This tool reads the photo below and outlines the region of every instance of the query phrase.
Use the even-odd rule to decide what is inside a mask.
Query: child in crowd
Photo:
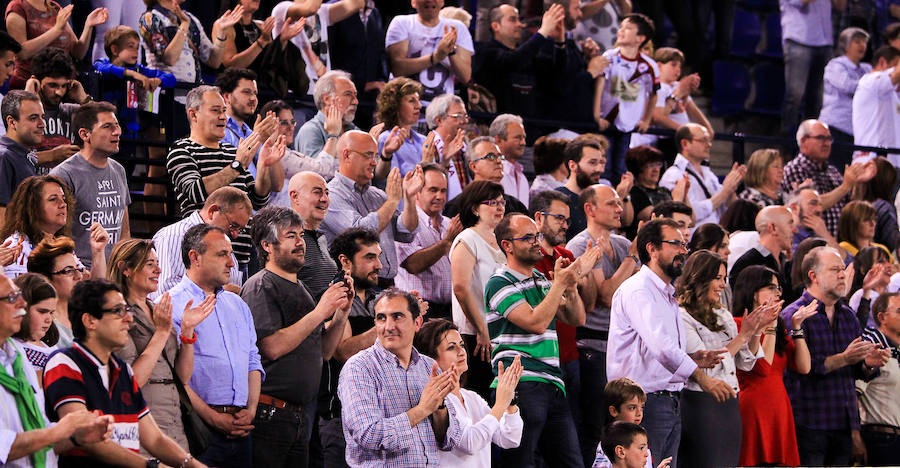
[[[640,51],[654,34],[654,26],[652,20],[641,14],[634,13],[624,17],[617,33],[617,47],[606,51],[602,56],[610,63],[596,80],[594,103],[594,117],[600,131],[610,130],[606,135],[611,143],[603,178],[612,182],[615,187],[625,170],[625,153],[630,148],[631,131],[642,133],[649,129],[653,110],[656,105],[656,94],[659,87],[659,70],[655,61]]]
[[[643,411],[647,398],[643,389],[633,380],[626,378],[620,378],[608,382],[604,389],[603,400],[609,404],[607,420],[611,422],[607,429],[598,446],[593,468],[617,468],[621,467],[636,468],[653,468],[652,462],[647,442],[646,431],[639,425],[643,417]],[[667,468],[672,458],[666,458],[656,468]],[[622,428],[633,427],[627,430]],[[611,454],[612,458],[605,455]]]
[[[13,283],[19,288],[26,303],[21,329],[11,337],[17,341],[24,350],[27,358],[36,371],[38,382],[42,381],[42,374],[49,357],[57,348],[59,337],[59,332],[53,320],[57,302],[57,292],[50,282],[42,275],[34,273],[27,273],[17,277]]]

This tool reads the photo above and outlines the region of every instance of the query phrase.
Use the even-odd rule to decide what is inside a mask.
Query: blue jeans
[[[861,435],[865,445],[867,453],[867,463],[873,466],[893,466],[900,465],[900,435],[867,430],[864,425]]]
[[[252,432],[255,440],[253,447],[253,454],[254,466],[305,468],[309,463],[309,443],[312,426],[316,412],[316,403],[314,399],[310,404],[304,406],[301,413],[294,411],[274,408],[263,404],[258,405],[256,416],[253,422],[255,427]]]
[[[248,468],[253,467],[253,456],[251,435],[235,439],[229,439],[223,434],[213,429],[211,432],[210,443],[208,447],[201,455],[196,457],[200,461],[208,466],[213,466],[221,468]]]
[[[521,442],[518,448],[501,451],[499,466],[522,468],[536,467],[535,459],[540,455],[549,467],[584,467],[579,449],[577,436],[571,413],[563,391],[556,385],[544,382],[527,381],[520,382],[517,388],[518,404],[524,424]]]
[[[802,119],[817,118],[822,106],[824,69],[832,54],[832,47],[828,46],[818,47],[812,47],[800,44],[791,40],[786,40],[783,45],[784,57],[785,89],[784,105],[782,112],[782,133],[791,137]]]
[[[796,428],[798,447],[801,465],[808,466],[848,466],[850,461],[852,443],[850,430],[820,430],[797,426]]]
[[[603,399],[603,393],[607,382],[606,369],[606,353],[579,347],[579,361],[581,377],[580,436],[582,455],[586,466],[590,466],[596,456],[596,452],[608,415],[607,406]]]
[[[622,132],[616,128],[614,123],[610,121],[610,126],[605,135],[608,138],[610,146],[606,154],[607,160],[604,172],[602,177],[607,180],[615,187],[620,180],[622,175],[626,172],[625,156],[630,146],[631,132]]]
[[[665,458],[672,457],[671,467],[677,468],[677,456],[681,434],[681,415],[680,400],[677,396],[657,393],[647,394],[647,400],[644,410],[642,425],[647,431],[649,447],[654,461],[661,461]]]

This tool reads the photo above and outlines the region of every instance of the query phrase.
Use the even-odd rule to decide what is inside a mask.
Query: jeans
[[[576,467],[580,468],[584,466],[579,449],[577,436],[571,413],[563,391],[556,385],[544,382],[526,381],[519,383],[517,388],[518,404],[524,424],[522,438],[519,447],[501,451],[499,466],[522,468],[535,467],[536,451],[545,460],[547,465],[553,467]]]
[[[808,466],[849,466],[852,444],[850,430],[819,430],[798,426],[796,427],[798,447],[801,465]]]
[[[302,468],[307,467],[309,463],[309,444],[312,424],[316,411],[315,401],[308,405],[304,405],[301,413],[291,410],[275,408],[264,404],[258,404],[257,413],[253,423],[255,427],[252,432],[255,440],[253,447],[253,454],[254,466]]]
[[[785,40],[783,45],[784,55],[785,91],[784,104],[782,112],[782,134],[792,137],[802,119],[817,118],[822,107],[824,69],[832,54],[831,46],[812,47],[800,44],[791,40]]]
[[[253,467],[252,433],[247,436],[235,439],[229,439],[224,434],[212,429],[209,445],[205,451],[196,458],[207,466],[213,466],[221,468],[248,468]]]
[[[607,406],[603,399],[603,393],[607,382],[606,369],[606,353],[584,348],[579,348],[579,361],[581,377],[581,401],[580,411],[581,415],[580,436],[582,454],[586,467],[592,463],[596,455],[596,450],[602,434],[608,415]]]
[[[671,467],[677,467],[677,456],[681,434],[681,416],[680,399],[676,395],[656,393],[649,393],[647,397],[642,425],[647,431],[649,447],[652,455],[652,459],[660,461],[668,457],[672,457]]]
[[[340,417],[336,417],[329,420],[319,418],[319,431],[324,461],[324,467],[329,468],[340,468],[347,467],[345,455],[346,446],[342,426],[342,422]]]
[[[873,466],[893,466],[900,465],[900,435],[868,430],[863,426],[861,433],[867,452],[867,463]]]
[[[609,148],[607,152],[607,160],[604,173],[602,177],[611,183],[614,188],[616,186],[627,169],[625,163],[625,156],[630,146],[631,132],[622,132],[616,128],[614,122],[610,122],[610,126],[605,134],[609,141]]]

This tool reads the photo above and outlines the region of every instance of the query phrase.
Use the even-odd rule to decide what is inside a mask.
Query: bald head
[[[342,134],[337,143],[337,150],[339,161],[339,172],[359,184],[363,185],[371,182],[377,162],[377,144],[373,137],[367,133],[357,130],[352,130]]]
[[[760,242],[769,250],[777,255],[779,253],[783,251],[790,251],[793,243],[793,236],[797,231],[791,211],[787,208],[779,205],[764,207],[757,215],[755,222],[755,226],[760,235]]]
[[[308,171],[304,171],[294,175],[290,180],[288,188],[292,209],[300,215],[308,229],[315,230],[324,219],[330,202],[328,190],[325,179],[319,174]]]
[[[623,211],[623,203],[621,199],[613,188],[605,185],[598,184],[594,184],[585,189],[580,196],[579,201],[579,205],[585,212],[589,226],[594,225],[606,230],[617,229],[621,227],[621,215]]]

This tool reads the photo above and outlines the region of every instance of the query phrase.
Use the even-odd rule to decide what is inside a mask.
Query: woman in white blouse
[[[688,382],[682,395],[682,428],[679,461],[679,466],[706,467],[737,466],[741,444],[741,423],[739,403],[736,397],[739,390],[736,369],[751,370],[757,359],[764,357],[760,344],[760,335],[765,327],[775,319],[780,309],[778,303],[764,305],[755,309],[744,317],[740,333],[731,313],[719,301],[720,295],[726,284],[726,262],[720,255],[702,249],[692,254],[685,263],[682,274],[676,282],[676,294],[680,307],[681,323],[685,327],[686,351],[709,376],[726,384],[733,393],[723,398],[719,392],[715,395],[706,392],[695,382]]]
[[[453,322],[457,325],[470,353],[468,364],[469,372],[466,388],[474,390],[484,398],[488,398],[490,393],[489,385],[494,376],[490,365],[491,345],[484,311],[484,287],[497,268],[506,263],[506,258],[495,238],[494,231],[505,213],[504,188],[499,184],[487,181],[475,181],[466,186],[460,196],[460,221],[465,229],[454,239],[450,251],[452,290],[451,303]]]
[[[487,402],[475,392],[461,388],[459,377],[455,380],[453,389],[444,402],[451,406],[462,432],[459,442],[450,452],[440,452],[440,467],[487,468],[491,466],[491,442],[505,449],[516,448],[520,444],[523,427],[523,421],[517,406],[512,404],[516,388],[523,371],[518,355],[507,370],[500,362],[497,380],[495,404],[490,408]],[[434,359],[443,372],[455,366],[458,377],[467,371],[467,351],[456,325],[444,319],[435,319],[424,324],[415,336],[415,348],[421,353]]]

